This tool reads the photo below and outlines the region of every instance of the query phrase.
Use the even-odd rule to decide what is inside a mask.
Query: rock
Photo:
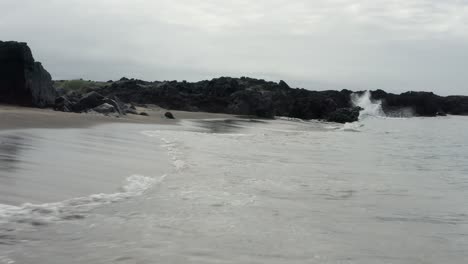
[[[120,100],[126,103],[130,102],[142,107],[146,105],[156,105],[166,109],[189,111],[199,111],[240,115],[249,115],[267,118],[281,116],[304,119],[312,119],[333,120],[343,122],[356,121],[359,115],[357,110],[352,108],[351,96],[353,92],[349,90],[333,91],[314,91],[296,88],[291,88],[283,81],[276,83],[263,80],[244,77],[238,78],[223,77],[210,80],[195,82],[159,81],[149,82],[125,78],[96,88],[95,91],[117,102],[105,101],[110,104],[120,107],[123,113],[138,114],[135,109],[131,110],[124,104],[119,103]],[[373,100],[382,100],[383,110],[387,113],[398,113],[404,110],[405,113],[413,113],[417,115],[432,116],[443,112],[449,114],[468,114],[468,97],[459,96],[441,97],[432,93],[418,92],[411,92],[397,95],[378,90],[370,92]],[[115,100],[114,96],[118,97],[119,101]]]
[[[114,106],[110,104],[106,103],[103,104],[92,109],[94,111],[98,113],[104,114],[107,115],[113,113],[118,113]]]
[[[127,114],[132,114],[137,115],[138,113],[135,106],[132,104],[124,104],[123,109],[123,111]]]
[[[41,63],[34,60],[31,50],[26,43],[14,42],[4,42],[0,41],[0,103],[18,104],[26,106],[41,107],[54,106],[56,94],[53,84],[51,76],[44,68]]]
[[[59,96],[61,97],[57,97],[55,101],[54,110],[58,111],[67,112],[73,112],[74,107],[72,102],[69,100],[67,96]]]
[[[120,99],[116,96],[111,97],[113,98],[105,98],[104,101],[109,104],[113,106],[115,108],[119,115],[126,115],[126,113],[124,109],[125,105],[124,103],[120,101]]]
[[[290,89],[290,87],[285,81],[281,80],[280,79],[279,85],[281,88],[286,89]]]
[[[106,98],[102,95],[98,93],[93,91],[84,95],[79,101],[75,104],[74,109],[75,112],[82,112],[87,110],[92,109],[105,103],[106,103]]]
[[[139,80],[124,80],[102,87],[97,91],[108,96],[116,95],[125,102],[134,102],[138,105],[154,104],[167,109],[190,111],[200,111],[241,115],[250,115],[268,118],[276,116],[287,116],[305,119],[324,118],[331,112],[339,108],[351,107],[350,98],[351,91],[326,91],[320,92],[301,89],[292,89],[284,82],[277,83],[244,77],[240,78],[221,77],[207,81],[203,81],[195,83],[170,81],[158,82],[146,82]]]
[[[391,115],[394,113],[398,113],[403,111],[408,112],[408,108],[412,110],[410,112],[417,116],[436,116],[441,114],[441,113],[457,115],[468,115],[468,96],[454,96],[442,97],[430,92],[408,92],[397,95],[395,94],[387,93],[381,90],[377,90],[375,91],[371,91],[372,99],[382,101],[382,107],[385,113]]]
[[[140,112],[139,115],[144,116],[149,116],[149,114],[145,112]]]
[[[449,96],[441,99],[442,103],[441,101],[442,106],[441,107],[442,111],[448,114],[455,115],[468,115],[468,96]]]
[[[363,110],[359,107],[354,107],[350,108],[341,108],[329,114],[329,115],[327,119],[328,122],[345,123],[355,122],[359,120],[360,111]]]
[[[175,119],[175,118],[171,112],[166,112],[164,116],[169,119]]]

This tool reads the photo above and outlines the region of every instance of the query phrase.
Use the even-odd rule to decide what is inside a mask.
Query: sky
[[[69,79],[114,80],[124,76],[149,80],[180,80],[195,81],[224,76],[240,77],[247,76],[275,81],[284,80],[291,86],[314,90],[335,89],[349,89],[353,90],[380,89],[397,93],[409,90],[430,91],[443,95],[456,94],[468,95],[468,0],[174,0],[0,0],[0,40],[14,40],[27,42],[32,49],[36,60],[41,61],[55,79]]]

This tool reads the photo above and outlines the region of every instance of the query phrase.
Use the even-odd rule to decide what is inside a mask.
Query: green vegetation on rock
[[[79,93],[81,94],[89,92],[102,87],[109,84],[110,83],[104,82],[90,81],[81,79],[77,79],[75,80],[60,80],[54,81],[54,88],[57,90],[62,90],[66,93],[73,92]]]

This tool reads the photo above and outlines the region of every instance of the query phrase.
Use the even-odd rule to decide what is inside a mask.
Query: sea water
[[[35,130],[4,131],[0,133],[0,263],[319,263],[468,263],[468,250],[468,118],[451,116],[434,118],[387,118],[380,115],[368,115],[357,123],[344,125],[283,118],[275,120],[215,120],[183,121],[177,126],[105,125],[89,129]]]

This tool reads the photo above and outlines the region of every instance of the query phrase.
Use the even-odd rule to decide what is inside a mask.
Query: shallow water
[[[178,127],[160,126],[108,125],[89,129],[4,131],[0,133],[0,241],[0,263],[467,263],[468,259],[468,138],[468,118],[460,117],[402,119],[368,118],[357,124],[340,125],[296,120],[259,121],[234,120],[185,121]]]

